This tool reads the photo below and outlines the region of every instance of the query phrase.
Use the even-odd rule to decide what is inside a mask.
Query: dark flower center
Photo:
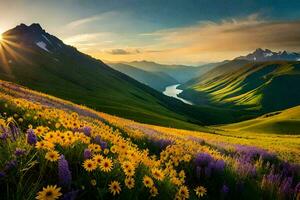
[[[48,191],[46,194],[47,197],[52,196],[53,192],[52,194],[52,191]]]

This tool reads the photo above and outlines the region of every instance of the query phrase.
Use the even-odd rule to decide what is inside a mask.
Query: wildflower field
[[[67,200],[76,199],[251,199],[300,199],[299,137],[287,138],[274,135],[268,136],[263,134],[249,135],[244,132],[240,135],[212,128],[208,133],[167,128],[143,124],[102,113],[43,94],[26,89],[10,83],[0,81],[0,96],[0,193],[0,199],[20,199],[24,200],[35,199],[46,200],[63,199]]]

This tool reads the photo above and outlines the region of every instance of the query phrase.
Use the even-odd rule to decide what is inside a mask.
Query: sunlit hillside
[[[66,198],[70,196],[85,199],[89,199],[96,195],[105,198],[138,199],[145,198],[172,199],[196,199],[200,197],[212,199],[224,198],[245,199],[256,199],[263,195],[265,199],[274,199],[279,198],[291,199],[296,198],[296,185],[299,180],[299,166],[292,163],[299,163],[299,149],[300,139],[297,134],[289,138],[274,134],[268,137],[264,134],[249,135],[245,134],[238,135],[215,129],[214,133],[195,132],[148,125],[94,111],[90,109],[40,93],[35,92],[10,83],[1,81],[1,88],[0,92],[1,124],[2,129],[0,150],[4,156],[0,158],[1,180],[1,189],[4,198],[17,199],[26,199],[41,198],[49,192],[53,195]],[[281,188],[288,182],[289,192]],[[273,176],[281,177],[274,182]],[[25,187],[30,184],[34,187]]]
[[[257,62],[242,60],[234,60],[223,65],[218,66],[204,75],[185,83],[182,87],[185,90],[182,95],[199,103],[213,104],[219,106],[235,107],[237,109],[256,110],[257,113],[263,113],[275,111],[288,108],[299,105],[300,101],[299,91],[300,73],[299,62],[295,61],[275,61]]]

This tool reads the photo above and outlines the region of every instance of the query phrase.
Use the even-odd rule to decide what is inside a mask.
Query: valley
[[[149,7],[140,9],[138,17],[132,18],[131,8],[125,12],[112,10],[90,16],[92,9],[104,9],[106,2],[85,10],[83,5],[88,5],[87,1],[81,4],[73,2],[81,10],[67,17],[62,13],[60,21],[71,19],[75,20],[55,27],[51,22],[42,27],[38,22],[28,25],[22,23],[0,34],[0,200],[60,200],[111,199],[137,200],[141,199],[176,200],[198,199],[227,200],[253,199],[280,200],[298,200],[300,196],[300,58],[296,43],[287,38],[298,39],[298,33],[289,33],[297,22],[284,24],[286,37],[280,39],[282,46],[274,45],[281,34],[273,34],[273,30],[282,33],[282,22],[257,21],[259,14],[252,15],[242,21],[233,19],[217,22],[208,20],[190,24],[187,20],[161,21],[152,16],[147,18]],[[192,7],[176,7],[176,15],[181,19],[191,15]],[[172,4],[166,4],[164,8],[169,11],[165,17],[171,13]],[[275,50],[260,48],[258,46],[272,46]],[[253,43],[249,44],[249,33],[253,34]],[[125,10],[128,5],[123,2],[118,2]],[[89,17],[76,19],[76,14]],[[118,22],[114,24],[107,18],[112,18]],[[159,15],[160,9],[150,12]],[[178,12],[183,8],[188,9],[185,13]],[[266,37],[271,29],[271,37]],[[53,34],[45,31],[49,28]],[[44,3],[40,1],[36,6]]]

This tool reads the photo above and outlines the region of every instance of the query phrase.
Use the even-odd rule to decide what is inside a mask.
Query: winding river
[[[168,86],[164,89],[166,90],[163,92],[164,95],[172,97],[178,99],[187,104],[192,105],[193,105],[193,103],[178,96],[183,90],[178,89],[178,88],[180,85],[181,84],[178,84],[174,85]]]

